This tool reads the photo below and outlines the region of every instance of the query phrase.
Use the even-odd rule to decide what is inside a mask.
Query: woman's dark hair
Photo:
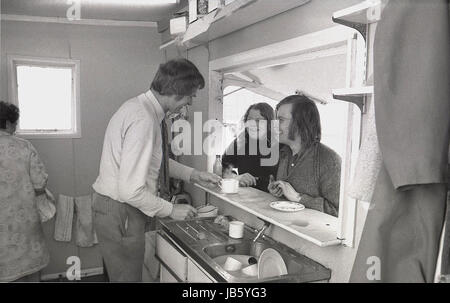
[[[292,95],[285,98],[278,103],[276,107],[277,112],[282,105],[292,104],[292,118],[288,135],[290,140],[294,140],[296,134],[299,134],[301,138],[302,144],[305,148],[309,147],[313,142],[320,142],[321,138],[321,127],[319,111],[314,101],[303,95]]]
[[[6,129],[6,122],[8,121],[13,124],[17,122],[19,118],[19,111],[18,107],[13,104],[2,101],[0,101],[0,128],[2,129]]]
[[[203,89],[205,85],[205,80],[195,65],[188,60],[181,58],[177,59],[174,59],[160,65],[158,70],[151,84],[151,88],[163,96],[170,96],[174,95],[179,96],[190,96],[197,89]]]
[[[244,123],[248,121],[248,117],[251,110],[258,110],[263,118],[267,121],[267,136],[268,140],[271,140],[271,122],[275,117],[275,113],[273,109],[268,103],[262,102],[260,103],[252,104],[247,110],[244,115],[243,118]]]

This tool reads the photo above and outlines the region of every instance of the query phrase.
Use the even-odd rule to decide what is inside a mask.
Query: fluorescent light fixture
[[[127,6],[142,6],[163,5],[171,5],[176,4],[180,1],[178,0],[125,0],[127,1],[121,0],[78,0],[83,4],[88,4],[93,5],[97,4],[106,5]]]

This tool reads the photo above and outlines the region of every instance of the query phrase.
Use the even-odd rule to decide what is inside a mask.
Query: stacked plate
[[[207,206],[202,206],[198,208],[197,209],[197,217],[202,218],[208,218],[217,217],[218,213],[218,208],[212,205],[205,205]]]
[[[266,248],[261,254],[258,261],[258,279],[268,278],[278,276],[285,275],[288,273],[286,265],[282,257],[276,250],[271,248]]]

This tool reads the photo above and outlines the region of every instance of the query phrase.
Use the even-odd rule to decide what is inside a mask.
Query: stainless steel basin
[[[212,258],[215,258],[219,256],[226,255],[250,255],[258,259],[263,251],[268,248],[271,248],[271,245],[267,242],[263,242],[259,241],[255,243],[250,240],[246,240],[248,241],[243,241],[239,243],[233,244],[217,244],[208,246],[204,248],[205,253]]]
[[[251,240],[243,240],[242,242],[234,244],[217,244],[204,247],[203,251],[213,260],[220,256],[246,255],[251,256],[258,260],[263,251],[268,248],[274,248],[281,256],[286,265],[288,273],[280,276],[267,278],[266,281],[283,280],[290,280],[302,277],[308,277],[313,278],[314,275],[318,276],[314,280],[318,280],[329,279],[329,271],[319,264],[293,251],[286,247],[282,247],[279,243],[272,243],[268,240],[257,241],[256,243]],[[249,280],[258,279],[256,278],[248,277],[244,278],[240,275],[235,274],[232,272],[228,272],[232,277],[240,279]],[[219,264],[224,271],[223,267]]]
[[[256,236],[256,232],[250,228],[245,227],[244,238],[239,240],[230,238],[220,226],[207,219],[202,220],[182,221],[162,222],[163,230],[179,245],[193,256],[197,263],[202,265],[209,273],[219,281],[228,282],[306,282],[325,281],[330,279],[331,274],[330,270],[290,248],[268,237],[261,238],[256,242],[251,241]],[[222,256],[245,255],[254,257],[253,262],[258,260],[263,251],[268,248],[275,249],[281,256],[287,267],[287,274],[263,279],[258,279],[258,277],[244,276],[237,273],[225,271],[222,264],[215,261]],[[199,233],[203,233],[202,237],[197,237]]]

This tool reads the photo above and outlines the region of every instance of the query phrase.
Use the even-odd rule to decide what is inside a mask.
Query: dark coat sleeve
[[[449,9],[447,0],[409,1],[390,1],[382,16],[382,20],[378,24],[374,47],[374,70],[376,127],[381,151],[386,168],[396,189],[409,185],[444,183],[447,170],[447,152],[449,145],[450,96],[449,73]]]

